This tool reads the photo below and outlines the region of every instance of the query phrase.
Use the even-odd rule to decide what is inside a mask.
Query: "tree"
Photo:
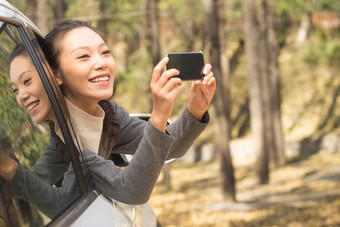
[[[229,62],[226,54],[226,50],[224,30],[225,21],[224,16],[224,5],[222,0],[205,0],[206,18],[206,26],[207,44],[209,52],[210,61],[214,68],[214,74],[216,78],[217,84],[215,95],[213,102],[215,113],[215,125],[216,147],[217,150],[220,155],[220,168],[222,176],[222,188],[225,199],[229,202],[235,202],[235,182],[234,173],[229,146],[231,130],[230,109],[230,75]]]
[[[297,44],[301,44],[305,42],[307,39],[309,35],[310,31],[312,27],[312,10],[311,8],[312,0],[306,0],[305,7],[305,11],[302,19],[300,25],[296,39]]]
[[[66,0],[54,0],[52,4],[53,4],[53,9],[52,7],[54,19],[55,20],[55,24],[57,24],[62,21],[65,17],[65,13],[66,13],[68,7],[66,2],[64,1]]]
[[[47,15],[47,11],[46,4],[45,0],[28,0],[27,3],[26,10],[26,14],[37,26],[42,32],[46,34],[48,32]]]
[[[244,0],[245,20],[244,18],[245,40],[246,54],[247,60],[248,76],[250,103],[251,125],[252,135],[254,139],[254,151],[258,154],[258,158],[256,166],[256,170],[260,184],[266,184],[269,180],[269,165],[278,166],[285,162],[283,146],[283,141],[280,118],[280,98],[278,60],[278,48],[276,36],[274,29],[273,12],[268,0]]]
[[[151,52],[152,66],[155,67],[158,63],[161,57],[160,36],[159,12],[158,4],[158,0],[146,0],[146,5],[144,5],[146,10],[147,16],[147,24],[149,25],[150,31],[149,29],[149,34],[151,46]],[[163,176],[164,174],[163,182],[170,187],[171,183],[170,166],[169,164],[165,164],[163,167]],[[150,82],[149,79],[148,82]]]
[[[149,35],[147,34],[149,30],[146,29],[151,22],[149,21],[150,17],[148,13],[148,8],[150,0],[143,0],[141,6],[142,10],[144,13],[139,28],[139,45],[141,57],[145,61],[149,60],[149,56],[147,42]],[[150,90],[149,88],[150,84],[150,80],[145,80],[145,79],[141,81],[143,96],[143,103],[144,103],[142,112],[149,113],[152,111],[152,99],[150,96]],[[152,70],[150,66],[150,64],[143,64],[143,70],[146,75],[151,75]]]
[[[158,0],[148,0],[147,3],[147,9],[148,9],[147,13],[148,17],[148,21],[150,28],[151,49],[152,65],[155,66],[157,65],[160,59],[161,52],[160,45],[160,35],[159,30],[160,32],[159,19]]]

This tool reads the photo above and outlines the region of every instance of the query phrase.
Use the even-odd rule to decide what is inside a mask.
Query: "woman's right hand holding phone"
[[[183,90],[184,86],[183,82],[180,78],[172,77],[179,74],[179,71],[175,69],[171,69],[166,71],[162,73],[162,71],[168,62],[169,61],[168,57],[165,57],[155,66],[151,80],[150,87],[152,95],[153,103],[153,109],[151,114],[150,121],[153,126],[164,132],[165,132],[166,128],[167,121],[170,117],[172,113],[174,105],[175,100],[178,94]]]

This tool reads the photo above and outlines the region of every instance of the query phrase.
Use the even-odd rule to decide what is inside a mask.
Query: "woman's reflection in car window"
[[[0,159],[0,175],[7,180],[2,189],[4,193],[11,196],[25,199],[32,204],[49,217],[52,218],[65,208],[76,198],[80,195],[79,189],[71,166],[69,171],[66,171],[70,164],[66,162],[64,181],[61,188],[57,188],[50,185],[51,183],[44,179],[45,176],[53,175],[53,170],[49,169],[48,165],[38,165],[39,168],[32,167],[32,170],[27,170],[21,165],[4,152],[1,152]],[[11,87],[16,96],[17,102],[32,118],[35,123],[41,123],[47,120],[55,121],[55,117],[52,110],[50,103],[39,76],[27,52],[22,44],[18,44],[15,48],[12,53],[9,60],[10,68],[9,72],[11,81]],[[49,158],[43,155],[39,160]]]
[[[33,121],[38,124],[46,120],[51,120],[55,121],[55,117],[48,98],[36,69],[29,57],[28,54],[22,45],[18,45],[14,50],[10,58],[10,72],[11,86],[16,98],[18,105],[29,113]]]

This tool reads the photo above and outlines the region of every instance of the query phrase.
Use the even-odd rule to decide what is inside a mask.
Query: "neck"
[[[84,103],[75,100],[69,99],[68,99],[73,105],[89,114],[90,115],[94,116],[96,110],[98,105],[99,100],[93,100],[89,99]]]
[[[94,116],[95,112],[97,108],[98,102],[92,105],[88,104],[84,105],[77,105],[73,103],[75,106],[84,111],[88,113],[89,115]]]

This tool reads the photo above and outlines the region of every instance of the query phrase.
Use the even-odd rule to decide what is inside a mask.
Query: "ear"
[[[59,72],[57,72],[56,74],[55,72],[55,77],[57,82],[59,86],[63,84],[63,80],[60,78],[62,78]]]

